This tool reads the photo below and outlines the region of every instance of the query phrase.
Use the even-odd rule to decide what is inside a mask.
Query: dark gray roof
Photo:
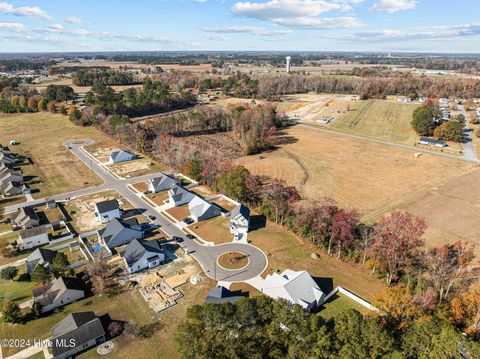
[[[38,248],[28,256],[28,257],[25,264],[27,272],[27,273],[32,274],[35,268],[38,264],[43,265],[46,263],[52,264],[53,262],[53,258],[55,257],[56,253],[57,252],[44,248]]]
[[[133,156],[135,155],[130,151],[125,149],[115,149],[111,151],[110,155],[112,159],[113,160],[114,160],[122,153],[127,153]]]
[[[162,249],[160,244],[158,240],[154,240],[134,239],[128,245],[125,251],[121,252],[121,256],[124,257],[130,267],[143,256],[147,252],[153,254],[150,258],[154,259],[156,253],[158,254],[162,253]]]
[[[250,212],[249,208],[241,204],[233,209],[231,212],[231,216],[232,218],[240,214],[245,218],[248,220],[250,217]]]
[[[70,314],[52,328],[52,353],[54,357],[58,356],[73,349],[67,345],[60,345],[60,343],[70,343],[71,339],[75,344],[75,347],[82,346],[90,341],[94,339],[100,338],[105,336],[105,332],[101,322],[94,312],[80,312]]]
[[[11,215],[12,222],[16,224],[22,224],[26,221],[24,220],[33,219],[38,221],[38,217],[33,207],[30,207],[26,206],[28,207],[23,207],[16,212]]]
[[[138,222],[135,218],[131,218],[127,220],[117,219],[119,218],[114,218],[108,222],[106,226],[98,231],[100,236],[104,241],[106,245],[114,238],[118,235],[125,229],[129,229],[138,231],[142,231],[141,227]]]
[[[45,285],[37,288],[33,288],[33,296],[36,302],[37,302],[43,306],[48,305],[54,303],[55,299],[60,295],[67,290],[84,290],[85,288],[83,282],[76,278],[72,277],[60,277],[51,281]]]
[[[150,180],[150,181],[154,188],[160,187],[164,188],[173,187],[180,184],[179,180],[173,177],[163,173],[161,175]]]
[[[99,213],[105,213],[114,210],[119,209],[119,205],[117,200],[115,199],[111,200],[109,200],[96,203],[96,207],[97,207]]]
[[[222,286],[217,286],[209,291],[208,295],[205,301],[206,304],[211,303],[223,303],[227,302],[234,303],[244,296],[238,295],[234,293],[228,289]]]

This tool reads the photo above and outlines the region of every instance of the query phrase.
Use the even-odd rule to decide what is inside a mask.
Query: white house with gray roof
[[[103,228],[98,231],[99,237],[104,244],[110,249],[123,245],[130,243],[133,239],[139,239],[144,237],[144,233],[142,227],[140,226],[135,218],[124,220],[114,218]]]
[[[54,359],[64,359],[73,357],[77,354],[97,345],[104,343],[106,339],[106,334],[101,321],[94,312],[82,312],[72,313],[67,316],[52,328],[51,345],[50,352]]]
[[[53,262],[53,258],[54,258],[57,252],[46,248],[38,248],[30,254],[27,258],[25,264],[25,269],[27,273],[31,275],[34,271],[36,267],[40,265],[44,267],[44,268],[48,268]]]
[[[275,299],[282,298],[292,303],[302,306],[305,310],[310,311],[318,307],[322,304],[325,297],[324,293],[309,274],[307,271],[293,271],[288,269],[279,274],[275,273],[267,276],[261,285],[261,292]]]
[[[198,196],[196,196],[188,203],[189,213],[190,211],[190,216],[195,222],[200,221],[215,217],[221,214],[221,209],[215,205],[205,200]]]
[[[24,179],[23,175],[19,172],[14,171],[10,170],[8,170],[3,173],[0,174],[0,184],[3,185],[7,184],[8,182],[12,182],[23,183]]]
[[[42,225],[43,226],[38,226],[20,231],[19,238],[18,236],[17,244],[20,248],[22,250],[34,248],[49,243],[49,236],[46,227]]]
[[[40,304],[42,313],[48,312],[85,297],[85,290],[83,282],[74,277],[60,277],[55,279],[43,286],[33,289],[33,296],[34,302]]]
[[[109,159],[109,163],[116,163],[128,161],[132,160],[136,158],[136,155],[129,151],[130,150],[122,149],[114,149],[110,152]]]
[[[168,190],[176,186],[180,186],[181,185],[181,181],[180,180],[176,178],[163,173],[160,176],[150,179],[147,182],[147,188],[148,192],[153,193],[157,193],[163,191]]]
[[[12,165],[16,163],[16,159],[10,155],[6,154],[5,153],[0,151],[0,163],[3,163],[8,165]]]
[[[169,190],[168,195],[168,200],[170,205],[173,206],[178,206],[189,203],[196,195],[193,193],[180,186],[175,186]]]
[[[250,216],[250,212],[249,208],[243,205],[239,205],[233,209],[230,213],[230,233],[234,234],[234,241],[247,241],[247,235],[249,228]]]
[[[34,227],[39,225],[39,219],[33,207],[21,207],[18,211],[11,214],[10,218],[13,228],[21,228],[26,229]]]
[[[113,219],[121,217],[121,213],[118,201],[115,199],[109,200],[96,203],[94,213],[97,220],[101,223],[107,223]]]
[[[146,269],[152,268],[157,266],[165,260],[165,256],[158,240],[153,240],[133,239],[128,245],[125,250],[120,253],[125,263],[127,269],[129,273],[137,272]]]

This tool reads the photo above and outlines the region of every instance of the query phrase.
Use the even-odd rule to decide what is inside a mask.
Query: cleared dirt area
[[[282,179],[298,188],[306,198],[315,199],[325,196],[333,198],[342,206],[355,208],[360,211],[366,221],[373,221],[384,213],[411,202],[432,190],[448,183],[452,180],[472,171],[476,166],[472,164],[425,154],[418,158],[414,158],[414,152],[380,144],[348,138],[340,135],[299,127],[293,127],[285,131],[284,136],[288,139],[287,144],[279,146],[278,150],[259,156],[245,157],[237,161],[256,174]]]
[[[33,190],[38,188],[38,192],[32,194],[34,198],[41,198],[99,184],[102,182],[90,169],[66,148],[62,144],[67,140],[78,138],[91,138],[99,143],[115,145],[114,141],[92,127],[79,127],[74,125],[69,121],[67,116],[45,112],[30,114],[0,114],[0,143],[6,144],[11,140],[17,140],[20,144],[12,147],[12,151],[24,154],[32,159],[32,164],[23,167],[25,173],[37,176],[33,179],[42,181],[42,185],[32,185]]]
[[[118,163],[106,166],[107,169],[118,176],[124,178],[134,177],[157,172],[165,168],[159,165],[147,158],[141,158],[135,160]]]

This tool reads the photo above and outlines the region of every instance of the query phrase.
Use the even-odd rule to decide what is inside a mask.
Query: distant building
[[[128,161],[132,160],[136,158],[135,154],[134,154],[127,150],[119,149],[115,149],[110,152],[109,158],[109,162],[112,163],[116,163]]]
[[[32,228],[21,230],[17,242],[18,245],[22,250],[34,248],[49,243],[49,238],[48,233],[45,226],[37,226]]]
[[[138,223],[136,219],[134,218],[127,220],[123,220],[114,218],[103,228],[98,231],[98,235],[105,245],[110,249],[123,245],[130,243],[132,240],[137,239],[143,238],[144,234],[142,227]]]
[[[53,359],[64,359],[73,357],[77,354],[105,342],[106,338],[106,334],[101,321],[94,312],[79,312],[70,314],[52,328],[52,333],[51,340],[52,346],[50,349]]]
[[[190,202],[195,196],[195,194],[187,190],[180,186],[175,186],[169,190],[168,195],[169,204],[173,206],[179,206]]]
[[[429,138],[425,137],[421,137],[418,141],[419,144],[441,148],[447,147],[447,143],[446,143],[443,141]]]
[[[195,196],[188,204],[189,211],[190,213],[190,217],[195,221],[200,221],[215,217],[221,214],[220,208],[213,204],[212,204],[198,196]]]
[[[115,218],[120,218],[121,214],[119,205],[118,200],[115,199],[111,200],[103,201],[95,204],[95,211],[94,213],[97,220],[101,223],[106,223],[110,221]]]
[[[291,67],[291,58],[292,57],[288,56],[286,58],[286,73],[290,73]]]
[[[160,176],[154,178],[147,181],[147,188],[148,192],[153,193],[157,193],[166,190],[168,190],[176,186],[180,186],[182,182],[178,179],[168,175],[162,173]]]
[[[323,302],[325,295],[312,278],[306,271],[299,271],[285,270],[282,274],[274,273],[266,277],[261,286],[261,292],[275,299],[282,298],[292,303],[302,306],[305,310],[310,311],[320,306]]]
[[[68,304],[85,297],[84,284],[79,279],[72,277],[60,277],[55,279],[43,286],[33,289],[33,296],[34,302],[40,304],[42,313],[45,313]]]
[[[158,240],[153,240],[133,239],[128,245],[125,250],[120,253],[124,260],[127,270],[131,273],[156,267],[166,259]]]
[[[230,216],[230,233],[234,234],[234,239],[238,241],[239,240],[246,240],[249,228],[250,216],[250,212],[249,208],[243,205],[239,205],[232,210]]]

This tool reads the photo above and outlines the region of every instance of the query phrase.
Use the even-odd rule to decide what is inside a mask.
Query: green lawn
[[[26,301],[30,300],[32,296],[32,290],[36,283],[30,282],[20,282],[16,280],[20,274],[25,273],[24,266],[18,266],[19,272],[15,280],[8,280],[0,279],[0,304],[2,304],[5,299],[13,300],[19,304]]]
[[[321,311],[318,313],[325,319],[329,319],[334,317],[344,311],[350,309],[355,309],[364,314],[373,313],[363,306],[359,304],[353,300],[342,294],[337,294],[330,298],[328,302],[323,305]]]
[[[379,139],[387,141],[409,145],[415,145],[417,137],[410,124],[413,111],[419,106],[414,104],[407,104],[395,102],[391,100],[367,100],[353,103],[350,110],[345,115],[338,118],[333,121],[330,128],[341,131]]]

